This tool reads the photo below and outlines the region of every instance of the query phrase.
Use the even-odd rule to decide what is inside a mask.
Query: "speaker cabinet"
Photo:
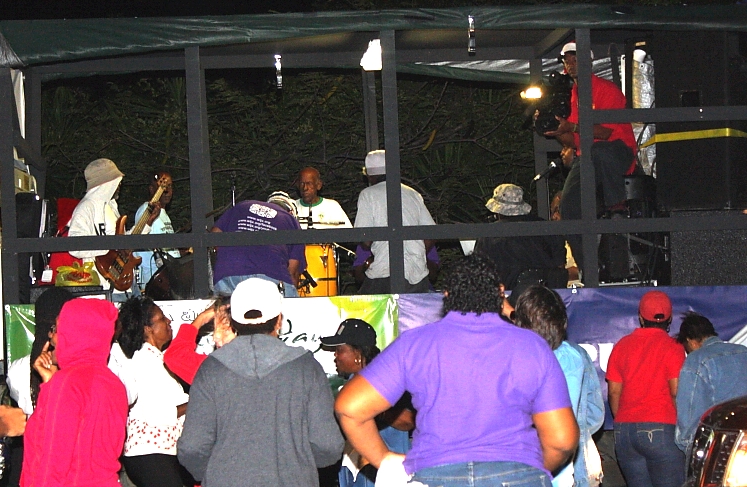
[[[42,214],[42,201],[38,195],[33,193],[16,193],[16,212],[17,232],[18,238],[39,238]],[[43,268],[42,255],[38,253],[20,253],[18,270],[19,276],[19,299],[21,303],[31,303],[30,289],[32,284],[32,277],[37,280],[41,275]]]
[[[747,139],[740,132],[747,133],[747,120],[731,120],[719,122],[672,122],[655,124],[657,135],[696,132],[682,140],[656,143],[658,200],[666,210],[743,208],[747,205]],[[745,34],[718,32],[657,32],[647,41],[646,48],[654,61],[656,108],[686,107],[733,106],[747,105],[747,84],[744,70]],[[706,138],[694,138],[699,135],[712,135]]]
[[[695,232],[671,232],[671,286],[689,286],[746,285],[747,281],[747,230],[725,230],[721,231]],[[723,215],[731,213],[726,211],[677,211],[670,214],[671,218],[683,218],[708,215]]]

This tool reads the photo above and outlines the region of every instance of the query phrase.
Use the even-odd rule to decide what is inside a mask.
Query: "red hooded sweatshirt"
[[[58,318],[56,354],[59,370],[48,383],[41,386],[36,409],[29,419],[24,437],[24,454],[21,482],[22,487],[95,487],[118,486],[119,459],[125,438],[128,404],[124,384],[106,367],[117,314],[116,308],[108,301],[78,298],[65,303]]]

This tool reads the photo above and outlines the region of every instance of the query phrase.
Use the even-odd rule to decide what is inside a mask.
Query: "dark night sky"
[[[311,0],[152,0],[4,0],[0,9],[0,19],[4,20],[19,19],[61,19],[109,17],[149,17],[251,14],[281,12],[299,12],[310,11]]]

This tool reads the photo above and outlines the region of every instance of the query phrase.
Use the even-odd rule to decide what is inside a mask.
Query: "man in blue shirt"
[[[680,372],[678,392],[676,398],[677,420],[675,439],[678,447],[685,452],[690,448],[700,418],[706,411],[715,405],[740,396],[747,395],[747,347],[737,344],[723,342],[718,337],[713,325],[706,317],[694,312],[688,312],[683,321],[677,339],[685,348],[688,355]]]
[[[152,222],[151,227],[150,234],[173,234],[174,231],[171,220],[166,211],[166,207],[170,204],[173,194],[173,182],[171,174],[164,170],[157,170],[149,176],[150,182],[148,188],[152,199],[161,184],[164,190],[159,200],[160,211],[157,218]],[[154,251],[144,250],[133,253],[142,259],[140,266],[140,276],[137,284],[143,291],[153,275],[157,272],[161,264],[159,259],[155,256]],[[135,222],[138,222],[149,206],[149,202],[144,202],[138,209],[135,216]],[[176,249],[161,249],[163,253],[167,253],[176,258],[181,257],[180,252]]]

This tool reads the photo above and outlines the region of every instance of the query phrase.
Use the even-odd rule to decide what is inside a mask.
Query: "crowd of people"
[[[567,339],[568,314],[563,300],[554,289],[576,280],[583,257],[577,239],[546,235],[525,237],[484,237],[477,240],[472,254],[455,261],[444,277],[442,319],[404,332],[385,348],[370,323],[354,317],[343,320],[334,335],[320,338],[322,349],[333,355],[343,386],[335,389],[311,351],[282,342],[284,298],[299,297],[299,289],[313,281],[307,263],[320,257],[302,243],[217,247],[212,284],[217,300],[173,336],[171,322],[143,287],[158,273],[164,257],[180,258],[182,252],[173,248],[136,253],[143,262],[131,288],[113,296],[119,307],[105,300],[76,298],[60,287],[48,290],[37,299],[34,341],[29,358],[15,362],[6,377],[17,407],[0,406],[0,434],[23,437],[20,486],[106,486],[129,482],[138,487],[320,485],[319,469],[334,466],[339,486],[488,486],[599,487],[605,475],[594,435],[603,427],[607,407],[613,416],[616,460],[629,487],[680,487],[685,479],[685,460],[701,415],[717,403],[747,394],[747,347],[722,342],[707,317],[688,311],[675,338],[668,334],[674,311],[666,293],[652,290],[642,296],[637,312],[640,327],[614,345],[606,369],[607,405],[597,369],[585,349]],[[275,231],[388,226],[386,153],[376,149],[364,158],[368,187],[360,193],[353,225],[338,202],[319,195],[324,183],[316,168],[302,168],[297,177],[298,200],[279,190],[264,200],[244,200],[224,211],[211,232]],[[116,197],[124,174],[108,159],[96,159],[85,170],[88,191],[71,216],[69,235],[112,235],[119,231]],[[624,124],[595,125],[592,155],[604,208],[612,213],[624,197],[618,179],[635,171],[635,143]],[[558,138],[569,173],[563,193],[554,200],[553,218],[580,218],[578,94],[574,83],[570,116],[545,135]],[[391,291],[388,241],[360,241],[353,268],[362,294],[385,294]],[[433,240],[410,240],[403,242],[405,293],[431,293],[440,264]],[[142,204],[136,216],[138,233],[174,233],[166,208],[174,191],[170,173],[157,169],[149,182],[150,202]],[[518,185],[500,184],[485,205],[497,223],[537,220]],[[420,193],[401,183],[402,225],[435,225]],[[623,108],[625,99],[613,84],[592,76],[592,96],[598,108]],[[560,54],[567,73],[576,80],[575,43],[568,43]],[[212,336],[213,353],[198,353],[196,345],[204,335]],[[108,250],[70,252],[89,262]]]
[[[567,307],[556,291],[537,283],[516,291],[510,305],[494,261],[478,253],[455,262],[445,274],[442,320],[405,331],[383,350],[373,326],[359,318],[344,319],[333,335],[321,338],[322,349],[334,354],[337,372],[346,382],[336,391],[311,352],[282,342],[284,292],[276,281],[250,276],[172,335],[171,322],[155,302],[144,296],[129,297],[118,309],[106,300],[75,298],[64,289],[52,288],[39,297],[34,351],[24,367],[8,373],[14,399],[25,409],[6,407],[0,417],[6,435],[24,435],[20,486],[74,486],[131,484],[145,486],[319,485],[318,469],[337,464],[339,486],[401,485],[452,486],[472,485],[599,486],[604,476],[593,436],[604,423],[605,407],[598,372],[585,349],[567,340]],[[681,486],[685,475],[685,457],[701,415],[713,405],[747,393],[747,347],[721,342],[707,317],[687,311],[676,339],[668,335],[673,313],[670,297],[658,290],[644,293],[637,311],[640,327],[614,345],[607,368],[608,401],[614,420],[616,459],[629,486]],[[208,355],[196,351],[197,341],[210,332],[217,349]]]

